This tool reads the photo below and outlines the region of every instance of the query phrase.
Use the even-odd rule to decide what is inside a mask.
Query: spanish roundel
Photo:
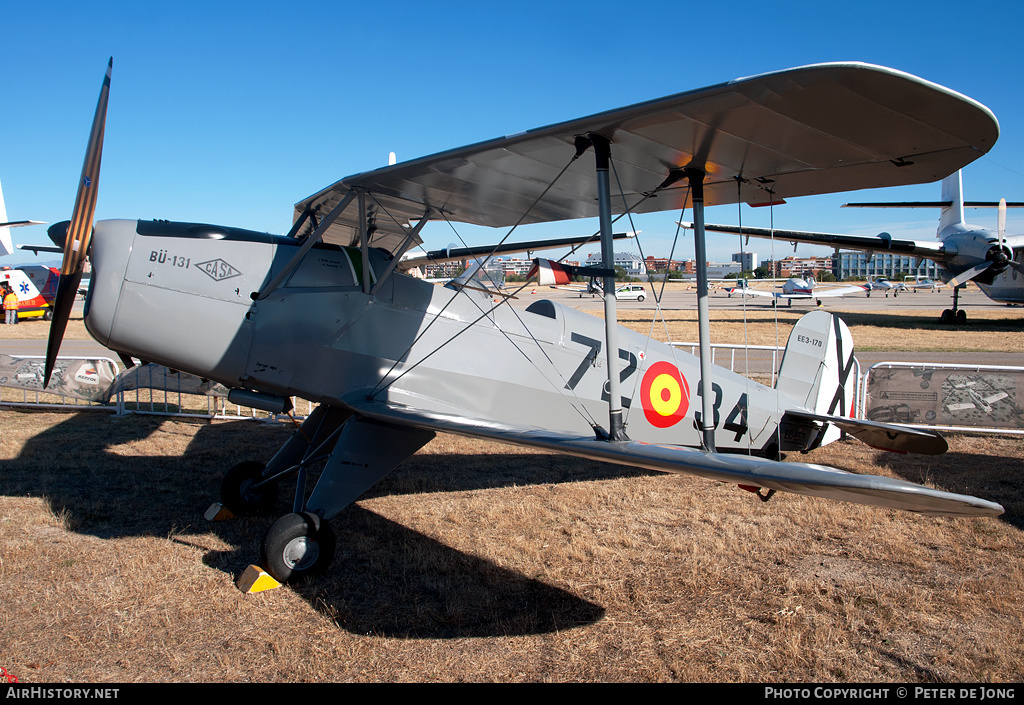
[[[659,361],[650,366],[644,375],[640,388],[641,401],[645,416],[652,425],[661,428],[667,428],[677,423],[684,418],[689,408],[690,394],[687,382],[675,366],[668,362]]]

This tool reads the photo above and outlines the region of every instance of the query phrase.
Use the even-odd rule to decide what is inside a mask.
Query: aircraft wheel
[[[255,491],[252,487],[263,479],[264,464],[256,461],[248,461],[237,464],[228,470],[223,479],[221,489],[221,503],[237,515],[248,515],[264,513],[270,510],[277,498],[277,484],[266,485]]]
[[[279,582],[296,582],[304,578],[319,575],[329,566],[335,552],[336,540],[330,523],[309,512],[287,514],[281,517],[268,529],[261,546],[261,566]]]
[[[961,324],[966,323],[966,312],[960,308],[955,315],[955,319],[956,323]]]
[[[940,322],[946,324],[952,323],[954,318],[952,310],[947,309],[942,312],[940,318]]]

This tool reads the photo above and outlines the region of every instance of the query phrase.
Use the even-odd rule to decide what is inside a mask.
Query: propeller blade
[[[992,266],[994,262],[987,261],[959,274],[948,282],[953,288],[971,280]]]
[[[998,212],[998,236],[1001,244],[1005,244],[1006,211],[1007,207],[1005,198],[1001,198],[999,203]]]
[[[103,141],[112,67],[112,57],[108,65],[95,112],[73,212],[64,245],[64,252],[49,334],[44,375],[44,387],[48,384],[83,273],[85,259],[91,236],[98,188]]]

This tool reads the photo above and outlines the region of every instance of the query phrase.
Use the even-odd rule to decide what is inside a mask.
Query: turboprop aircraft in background
[[[900,239],[884,232],[876,236],[865,236],[705,224],[706,230],[802,243],[825,245],[835,248],[916,256],[920,259],[929,259],[939,264],[941,280],[954,287],[953,307],[942,312],[941,321],[945,323],[966,323],[966,312],[959,308],[959,288],[968,281],[974,281],[991,300],[1013,304],[1024,304],[1024,235],[1006,235],[1005,230],[1005,208],[1010,207],[1024,207],[1024,202],[964,202],[962,195],[962,173],[958,171],[941,180],[941,201],[892,203],[848,203],[843,207],[941,208],[936,241]],[[994,230],[964,223],[964,207],[977,208],[999,208],[998,227]]]
[[[14,250],[13,244],[10,232],[10,227],[19,227],[44,224],[43,222],[30,220],[8,221],[6,209],[2,191],[2,186],[0,186],[0,256],[4,256],[12,254]]]
[[[262,567],[282,582],[323,571],[334,553],[330,519],[441,431],[608,462],[697,475],[739,485],[766,498],[777,490],[943,515],[998,515],[1004,510],[996,503],[884,477],[858,475],[822,466],[769,460],[781,451],[813,449],[846,431],[877,447],[937,454],[947,446],[935,432],[850,419],[854,396],[852,343],[844,323],[822,310],[810,313],[799,322],[786,350],[776,390],[709,364],[706,282],[699,284],[700,359],[616,325],[614,271],[602,270],[605,320],[541,299],[522,312],[473,289],[434,286],[401,273],[403,258],[429,220],[509,228],[503,247],[516,225],[597,216],[604,263],[613,261],[612,212],[621,208],[638,213],[693,207],[696,221],[702,222],[704,203],[761,202],[767,188],[783,197],[932,181],[987,153],[998,136],[998,124],[984,105],[902,72],[858,63],[816,65],[750,77],[456,149],[350,176],[295,204],[295,224],[285,237],[221,226],[152,220],[93,221],[110,75],[101,89],[72,220],[50,228],[51,238],[66,245],[44,373],[49,378],[87,252],[94,266],[85,319],[90,334],[129,361],[136,357],[222,383],[233,401],[283,413],[294,395],[320,404],[272,460],[242,462],[227,471],[221,501],[233,512],[269,510],[284,477],[296,478],[295,504],[268,529],[261,546]],[[324,469],[307,497],[306,473],[320,464]],[[621,194],[612,197],[610,172],[613,158]],[[705,261],[702,229],[698,228],[698,260]]]

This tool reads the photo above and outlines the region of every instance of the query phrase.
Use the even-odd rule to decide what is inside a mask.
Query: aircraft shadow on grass
[[[270,457],[288,432],[285,428],[260,426],[248,421],[203,424],[192,437],[184,454],[142,455],[129,446],[148,439],[166,420],[152,415],[115,418],[92,412],[72,415],[28,441],[19,457],[4,464],[5,494],[46,497],[54,514],[70,514],[73,531],[106,539],[145,535],[166,536],[190,546],[189,535],[211,531],[231,546],[251,547],[271,523],[271,518],[244,518],[208,524],[201,515],[218,494],[222,470],[243,458]],[[318,579],[293,585],[293,589],[347,632],[407,638],[446,638],[551,632],[593,622],[603,617],[604,608],[565,591],[457,550],[354,503],[331,522],[338,537],[338,553],[328,571]],[[509,454],[416,455],[360,498],[417,494],[657,475],[650,471],[549,455],[513,453]],[[929,459],[928,478],[958,491],[984,491],[997,498],[1016,496],[1009,471],[1013,460],[993,457],[990,463],[978,463],[976,456],[949,452],[941,460]],[[204,563],[237,577],[247,564],[259,561],[254,548],[206,552]],[[878,462],[909,481],[920,481],[922,469],[902,455],[883,454]],[[1001,519],[1024,530],[1022,518],[1010,510]],[[291,491],[284,491],[277,504],[285,507],[292,503]],[[964,467],[973,468],[970,475],[961,474]]]
[[[150,535],[161,536],[202,549],[189,535],[212,532],[237,550],[207,551],[203,562],[236,578],[248,564],[260,561],[254,544],[272,523],[273,517],[250,517],[207,523],[202,514],[218,496],[222,471],[239,460],[235,453],[245,452],[247,457],[271,457],[289,431],[245,421],[201,425],[182,454],[142,455],[130,446],[148,440],[166,419],[149,416],[113,418],[104,413],[89,412],[72,415],[29,440],[18,457],[3,464],[4,495],[45,497],[53,514],[69,516],[72,531],[105,539]],[[338,539],[338,552],[329,570],[320,578],[290,586],[342,628],[356,633],[398,637],[445,638],[552,632],[600,620],[604,609],[573,594],[457,550],[354,504],[332,520]],[[508,486],[641,476],[661,473],[541,454],[416,456],[361,498],[425,492],[454,492]],[[285,481],[278,508],[292,505],[291,484]],[[499,464],[509,469],[496,474],[487,470]]]

